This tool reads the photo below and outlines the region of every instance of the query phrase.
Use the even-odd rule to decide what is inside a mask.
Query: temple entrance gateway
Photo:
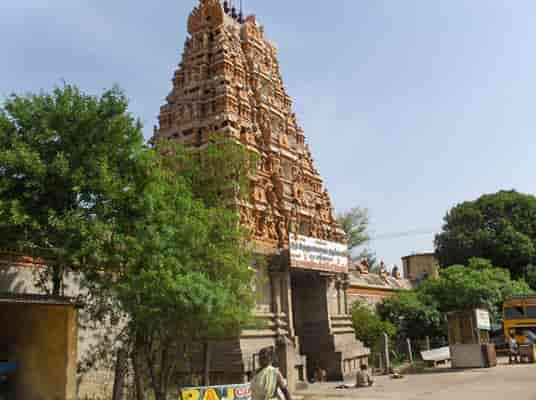
[[[332,353],[333,349],[330,345],[329,340],[326,344],[326,339],[329,335],[329,320],[327,296],[320,294],[327,293],[327,283],[325,278],[316,273],[293,272],[291,277],[292,287],[292,295],[294,310],[294,324],[296,336],[300,339],[300,351],[307,357],[307,378],[311,380],[317,367],[327,370],[327,366],[326,353]]]
[[[328,379],[338,380],[349,374],[354,373],[362,362],[366,362],[368,352],[360,342],[356,340],[348,308],[348,300],[346,291],[348,284],[348,256],[346,244],[291,234],[289,246],[289,259],[291,278],[294,329],[300,344],[300,353],[307,357],[307,375],[309,379],[313,378],[315,370],[319,368],[325,371]]]

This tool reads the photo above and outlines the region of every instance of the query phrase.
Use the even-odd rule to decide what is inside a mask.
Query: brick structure
[[[257,252],[267,255],[271,261],[268,269],[258,271],[262,287],[256,288],[261,295],[257,307],[257,316],[268,322],[266,328],[244,331],[241,337],[221,346],[212,366],[216,376],[225,377],[222,381],[240,380],[257,368],[255,355],[263,346],[272,345],[278,348],[281,367],[291,382],[301,379],[318,367],[325,369],[331,378],[340,378],[345,374],[353,373],[366,358],[368,351],[356,340],[349,316],[346,290],[349,280],[344,268],[338,270],[331,265],[313,265],[293,269],[289,254],[289,235],[294,234],[324,243],[344,243],[344,233],[334,218],[331,200],[315,167],[302,130],[292,110],[292,101],[286,92],[281,76],[276,46],[266,38],[264,30],[254,16],[242,17],[225,2],[214,0],[201,0],[188,19],[189,36],[186,40],[182,60],[173,77],[173,86],[166,103],[161,109],[153,140],[170,139],[191,146],[202,148],[212,135],[222,135],[241,143],[260,157],[260,167],[252,179],[250,201],[240,205],[241,223],[249,228]]]
[[[437,279],[439,276],[439,264],[434,253],[430,252],[426,253],[417,253],[402,257],[404,273],[404,277],[414,282],[419,282],[428,278]]]

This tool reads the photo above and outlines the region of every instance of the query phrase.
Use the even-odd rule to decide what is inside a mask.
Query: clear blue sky
[[[440,228],[445,211],[458,202],[503,188],[536,193],[536,136],[534,127],[536,82],[536,2],[529,0],[345,0],[327,2],[298,0],[245,0],[247,11],[256,13],[268,36],[279,45],[283,77],[321,173],[339,211],[358,205],[370,209],[372,235],[383,239],[373,240],[369,246],[389,264],[400,263],[400,256],[433,248],[433,233]],[[198,0],[53,0],[0,1],[0,42],[3,56],[0,65],[0,97],[15,92],[47,90],[65,80],[95,94],[117,82],[131,98],[131,111],[144,122],[146,137],[150,136],[159,108],[171,88],[170,79],[182,52],[188,14]],[[410,231],[429,233],[388,239],[384,235]]]

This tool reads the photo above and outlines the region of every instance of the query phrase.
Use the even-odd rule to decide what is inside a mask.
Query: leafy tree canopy
[[[357,301],[353,303],[351,310],[352,319],[357,338],[363,342],[366,346],[374,350],[378,348],[382,336],[385,332],[389,337],[393,337],[396,333],[396,328],[392,323],[382,320],[381,318],[362,302]]]
[[[438,337],[446,334],[445,325],[445,314],[451,311],[475,309],[483,306],[489,309],[495,321],[499,321],[501,317],[502,302],[510,296],[531,294],[533,292],[524,280],[512,280],[508,270],[494,267],[489,260],[472,258],[467,266],[455,265],[441,270],[439,278],[426,280],[416,289],[412,291],[401,291],[394,296],[385,300],[380,310],[381,316],[396,325],[399,332],[410,338]]]
[[[397,328],[398,332],[401,336],[413,339],[422,339],[427,336],[431,337],[442,336],[442,328],[443,320],[442,315],[433,301],[430,303],[421,298],[420,292],[416,291],[400,291],[395,296],[385,299],[379,310],[382,317],[394,324]]]
[[[452,266],[441,271],[439,279],[425,281],[419,289],[421,296],[435,302],[441,312],[471,309],[486,306],[492,313],[495,319],[500,319],[500,311],[504,300],[508,297],[515,295],[526,295],[532,292],[524,280],[512,280],[508,270],[493,267],[491,263],[486,260],[473,258],[469,260],[468,266],[458,265]]]
[[[250,323],[254,300],[251,285],[253,277],[250,266],[253,258],[248,246],[248,233],[239,225],[239,215],[233,205],[249,192],[240,185],[247,185],[248,165],[253,167],[254,161],[245,148],[231,141],[215,140],[200,153],[169,142],[157,143],[155,149],[147,149],[144,173],[134,176],[137,190],[127,193],[119,203],[130,208],[137,218],[126,218],[114,227],[115,235],[109,247],[104,249],[103,258],[109,257],[119,268],[106,275],[97,270],[90,280],[98,280],[98,290],[109,292],[129,318],[130,336],[136,338],[137,348],[144,354],[156,399],[164,399],[170,389],[171,379],[180,359],[184,357],[184,344],[235,337],[244,325]],[[228,173],[220,173],[215,177],[210,173],[218,168]],[[114,248],[124,249],[120,254],[108,250]]]
[[[377,266],[377,261],[375,253],[368,248],[362,248],[371,239],[368,232],[369,218],[367,209],[356,207],[346,212],[342,213],[337,216],[337,220],[346,234],[346,238],[348,242],[348,246],[351,254],[354,253],[352,257],[353,260],[367,260],[370,268]],[[356,255],[355,250],[361,247],[362,250]]]
[[[368,225],[369,223],[368,210],[357,207],[339,215],[337,219],[346,234],[346,238],[348,242],[349,249],[352,250],[364,244],[369,240],[369,236],[367,232]]]
[[[106,91],[100,97],[86,95],[74,86],[66,85],[48,94],[11,95],[0,109],[0,246],[17,249],[31,255],[45,258],[50,266],[54,292],[58,294],[61,289],[62,270],[68,266],[75,266],[87,238],[85,234],[91,224],[95,227],[104,215],[110,218],[109,199],[129,186],[130,171],[135,169],[143,144],[141,125],[133,119],[127,111],[127,102],[123,93],[117,88]]]
[[[100,97],[86,95],[74,86],[66,85],[48,94],[11,96],[0,110],[0,245],[44,258],[51,267],[54,293],[60,294],[63,270],[75,267],[82,273],[87,310],[96,320],[103,321],[123,315],[128,324],[124,343],[134,342],[136,351],[143,353],[144,369],[149,371],[155,398],[165,400],[173,373],[184,350],[181,344],[234,336],[249,319],[253,305],[250,264],[252,259],[247,243],[247,233],[240,227],[238,214],[233,206],[248,193],[247,178],[256,161],[243,146],[224,140],[215,140],[202,152],[192,151],[170,143],[158,143],[154,149],[144,145],[140,124],[128,114],[126,97],[118,88],[107,91]]]
[[[532,265],[527,266],[525,273],[525,277],[524,278],[525,280],[532,290],[536,290],[536,266],[531,264]]]
[[[495,266],[509,269],[514,277],[522,276],[527,265],[536,263],[536,197],[516,192],[517,191],[500,191],[496,193],[482,196],[476,200],[462,203],[450,210],[444,218],[445,222],[441,232],[435,238],[436,254],[441,266],[460,265],[466,265],[471,257],[478,257],[489,259]]]

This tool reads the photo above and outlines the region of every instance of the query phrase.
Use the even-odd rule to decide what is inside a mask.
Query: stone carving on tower
[[[337,242],[344,242],[344,233],[336,223],[330,198],[316,169],[303,133],[292,110],[292,101],[284,88],[277,56],[277,47],[265,37],[263,27],[257,23],[255,16],[250,16],[245,19],[226,3],[215,0],[200,0],[200,4],[192,12],[188,21],[189,36],[186,40],[182,60],[173,77],[173,88],[159,114],[159,126],[155,131],[155,139],[167,138],[197,147],[206,144],[211,135],[220,134],[240,142],[259,155],[259,169],[251,181],[251,197],[249,202],[240,205],[241,221],[250,230],[254,240],[275,248],[288,245],[289,232]]]

